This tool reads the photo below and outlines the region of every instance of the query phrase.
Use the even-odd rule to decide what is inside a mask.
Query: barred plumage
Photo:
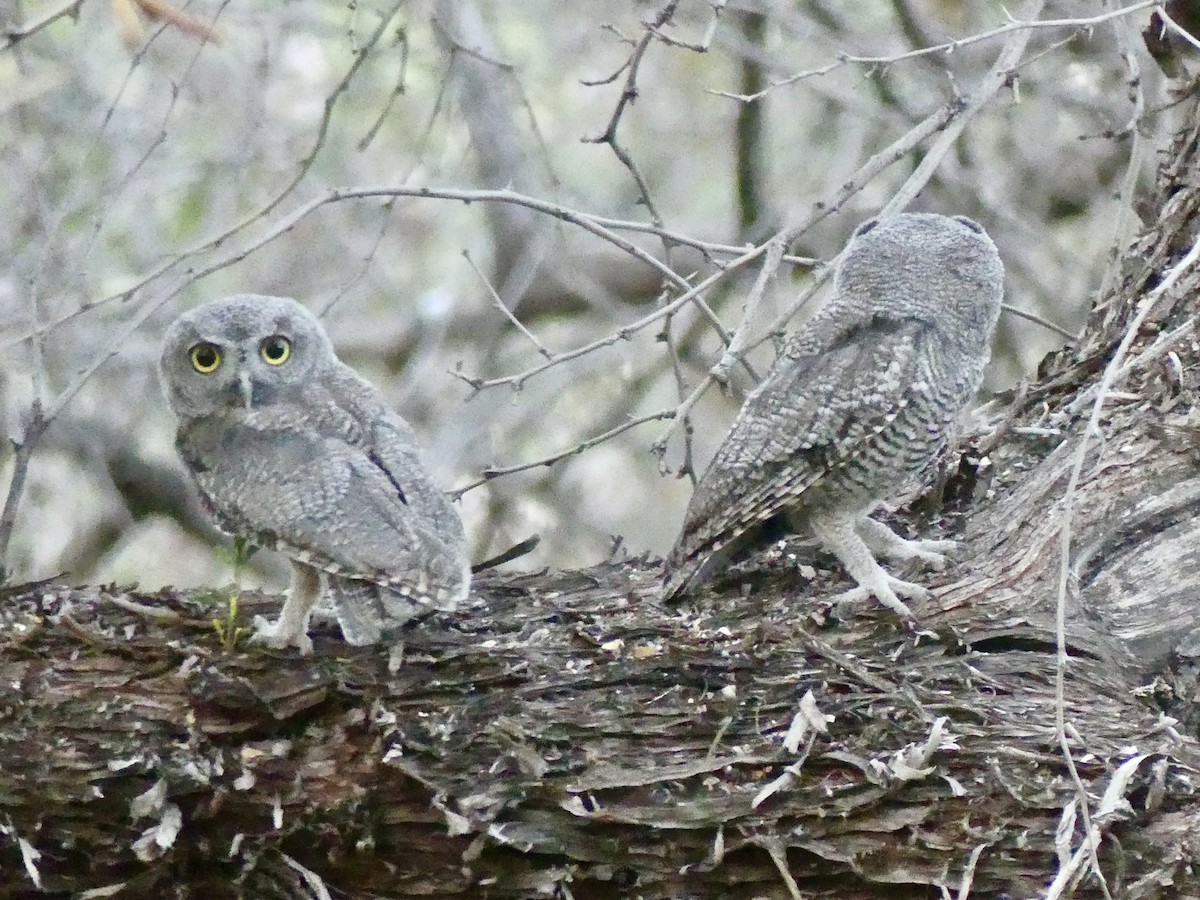
[[[873,595],[906,618],[912,614],[898,596],[922,598],[927,590],[886,574],[874,554],[941,565],[952,541],[906,541],[867,516],[883,499],[901,489],[935,458],[956,418],[976,392],[988,359],[1003,292],[1003,267],[995,247],[981,227],[967,218],[906,213],[886,220],[870,220],[856,230],[837,269],[833,298],[790,341],[765,381],[751,394],[695,491],[680,535],[667,562],[663,593],[670,598],[696,589],[738,550],[759,524],[782,514],[796,527],[808,530],[838,557],[859,586],[851,595]]]
[[[289,556],[293,563],[292,589],[277,622],[256,621],[255,639],[273,646],[295,646],[309,653],[308,618],[319,595],[328,598],[347,642],[358,645],[375,643],[424,608],[452,609],[467,596],[470,576],[462,523],[448,499],[425,471],[410,426],[386,405],[375,389],[337,359],[320,322],[293,300],[255,295],[237,295],[207,304],[177,319],[164,339],[160,368],[169,403],[180,420],[177,445],[210,512],[221,529]]]

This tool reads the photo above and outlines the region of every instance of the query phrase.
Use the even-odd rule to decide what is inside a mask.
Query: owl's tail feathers
[[[426,610],[454,611],[470,594],[472,572],[465,545],[428,538],[400,570],[364,577],[360,580],[379,583],[384,589],[384,597],[395,594],[398,598],[394,604],[399,608],[409,606]]]
[[[712,578],[728,559],[730,554],[719,543],[714,546],[703,547],[689,554],[684,552],[678,544],[665,561],[661,597],[665,602],[678,601],[695,592]]]
[[[330,578],[328,591],[334,613],[346,642],[354,646],[365,646],[379,643],[386,633],[401,625],[416,612],[416,607],[411,607],[406,616],[395,616],[390,614],[383,601],[384,595],[390,592],[374,583],[354,580]]]
[[[706,584],[721,576],[732,561],[759,542],[763,535],[763,525],[756,524],[736,528],[727,533],[703,542],[697,542],[694,536],[685,531],[665,561],[661,598],[666,602],[677,601],[696,593]]]
[[[435,610],[449,611],[454,609],[469,596],[471,577],[469,564],[464,556],[462,560],[448,561],[444,571],[420,574],[414,586],[411,578],[382,583],[370,580],[340,577],[331,574],[327,576],[327,597],[346,641],[353,646],[372,645],[391,638],[398,629],[414,618],[428,614]]]
[[[341,578],[329,578],[328,595],[336,619],[347,642],[354,646],[374,645],[392,637],[397,630],[412,619],[440,607],[433,604],[421,602],[396,590],[373,582]]]
[[[677,565],[669,557],[664,566],[664,572],[661,590],[661,599],[666,602],[677,601],[683,598],[695,584],[698,580],[697,576],[701,567],[696,560]]]

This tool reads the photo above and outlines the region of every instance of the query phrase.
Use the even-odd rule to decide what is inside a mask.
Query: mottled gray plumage
[[[168,402],[179,419],[177,446],[211,514],[222,530],[287,555],[293,562],[292,588],[277,622],[256,619],[256,640],[278,647],[293,645],[309,653],[308,620],[315,601],[324,592],[349,644],[372,644],[424,608],[452,609],[468,595],[470,575],[462,523],[448,499],[426,472],[410,425],[385,405],[378,391],[339,361],[320,323],[298,303],[284,298],[243,294],[211,302],[176,319],[164,338],[160,370]]]
[[[669,597],[686,593],[708,580],[764,521],[782,514],[792,526],[807,530],[838,557],[859,587],[849,593],[856,598],[872,595],[907,618],[912,614],[898,597],[925,598],[927,589],[889,576],[874,558],[919,559],[941,567],[953,541],[907,541],[868,517],[880,502],[908,484],[932,461],[981,381],[1002,299],[1004,270],[995,246],[980,226],[966,218],[926,214],[906,214],[865,223],[856,230],[837,269],[833,297],[789,342],[765,381],[751,394],[693,494],[678,541],[668,559],[663,593]]]

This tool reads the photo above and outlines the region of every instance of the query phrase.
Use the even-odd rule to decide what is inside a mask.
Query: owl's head
[[[966,217],[909,213],[867,221],[856,229],[839,264],[836,277],[837,291],[874,314],[886,317],[924,319],[949,337],[959,336],[980,343],[989,343],[1000,309],[1003,294],[1004,268],[996,247],[981,225]]]
[[[311,380],[316,373],[337,361],[330,340],[315,317],[292,299],[252,294],[239,294],[210,302],[181,316],[167,330],[158,367],[167,398],[176,415],[190,418],[210,415],[237,408],[252,408],[270,405]]]

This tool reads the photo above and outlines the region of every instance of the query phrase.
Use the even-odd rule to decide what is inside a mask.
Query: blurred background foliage
[[[751,367],[761,374],[774,356],[770,328],[814,276],[804,258],[833,259],[854,227],[886,204],[929,152],[931,140],[917,142],[870,179],[855,173],[927,118],[973,95],[1014,33],[1023,10],[996,2],[784,0],[622,0],[352,0],[348,3],[124,0],[11,0],[0,12],[0,203],[5,265],[0,274],[0,420],[12,440],[31,443],[28,471],[5,560],[10,577],[204,585],[230,580],[229,544],[207,525],[172,450],[173,423],[158,390],[155,363],[164,326],[185,307],[244,290],[294,296],[321,314],[343,358],[377,384],[424,438],[436,475],[451,489],[483,482],[486,471],[547,459],[611,430],[619,434],[562,460],[489,479],[464,493],[461,505],[477,560],[537,531],[544,542],[521,566],[579,567],[607,557],[618,534],[631,553],[669,549],[691,490],[688,466],[702,470],[754,379],[742,366],[679,415],[620,430],[633,419],[675,411],[721,356],[721,336],[694,304],[631,334],[622,330],[683,293],[628,249],[550,213],[562,208],[661,227],[700,246],[688,246],[643,229],[617,231],[692,283],[720,274],[703,296],[728,333],[736,330],[763,257],[730,267],[739,250],[807,220],[749,322]],[[1156,150],[1173,126],[1171,85],[1142,46],[1151,5],[1082,2],[1025,3],[1038,19],[1011,79],[966,125],[909,208],[973,216],[990,231],[1007,265],[1007,301],[1075,333],[1110,268],[1113,250],[1140,225],[1127,211],[1152,180]],[[1064,337],[1010,314],[1003,318],[987,388],[1009,388]],[[334,200],[333,188],[509,190],[537,199],[549,212],[515,204],[395,195]],[[557,354],[609,337],[608,343],[519,381],[473,388],[527,370]],[[0,461],[0,499],[7,493],[16,458],[8,447]],[[277,562],[257,554],[258,577],[278,578]],[[35,398],[53,418],[38,429]]]

